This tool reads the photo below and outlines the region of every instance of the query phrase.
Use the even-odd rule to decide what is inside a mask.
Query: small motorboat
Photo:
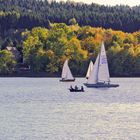
[[[78,89],[69,89],[71,93],[72,92],[84,92],[84,90]]]
[[[63,82],[74,82],[76,80],[74,79],[61,79],[58,81]]]
[[[84,89],[82,85],[80,90],[76,85],[74,89],[72,86],[69,88],[70,92],[84,92]]]

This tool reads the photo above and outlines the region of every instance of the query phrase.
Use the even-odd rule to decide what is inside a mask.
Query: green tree
[[[72,25],[76,25],[77,23],[76,19],[74,18],[73,18],[69,20],[69,24]]]
[[[6,50],[2,50],[1,52],[0,50],[0,73],[3,74],[8,74],[13,72],[14,70],[14,68],[16,64],[16,62],[13,58],[13,54],[10,52]]]

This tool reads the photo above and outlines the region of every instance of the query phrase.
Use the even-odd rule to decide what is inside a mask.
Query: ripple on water
[[[72,84],[73,86],[76,84],[80,86],[85,80],[80,78],[76,80],[76,83],[60,83],[57,78],[50,79],[52,78],[1,78],[0,83],[1,87],[0,94],[0,139],[5,140],[49,140],[95,140],[93,139],[102,140],[138,140],[140,136],[140,94],[139,87],[140,79],[128,79],[130,78],[112,79],[112,81],[120,84],[120,87],[115,89],[89,89],[85,88],[86,92],[84,93],[70,93],[67,88]]]

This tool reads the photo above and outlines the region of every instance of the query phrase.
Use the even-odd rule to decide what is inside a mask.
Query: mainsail
[[[90,62],[86,76],[86,78],[89,78],[90,73],[92,72],[93,66],[93,62],[91,60]]]
[[[100,55],[99,68],[98,77],[98,81],[105,82],[110,82],[110,77],[109,73],[108,64],[106,53],[104,45],[104,43],[102,43],[101,48]]]
[[[66,60],[63,66],[61,78],[62,76],[62,79],[69,80],[71,80],[75,78],[73,77],[69,67],[68,64],[68,60]]]
[[[103,42],[101,46],[100,52],[97,57],[94,65],[94,69],[92,69],[91,74],[90,72],[89,78],[87,82],[89,84],[95,84],[99,82],[110,82],[110,78],[108,66],[107,58],[104,45]]]

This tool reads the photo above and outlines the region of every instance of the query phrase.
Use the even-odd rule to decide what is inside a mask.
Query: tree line
[[[69,26],[69,19],[74,18],[75,18],[78,23],[80,26],[84,26],[89,25],[93,27],[102,27],[107,29],[110,28],[117,30],[121,30],[127,32],[132,32],[136,31],[140,29],[140,7],[138,6],[134,7],[124,6],[108,6],[93,4],[93,3],[89,5],[81,3],[67,2],[58,2],[54,1],[50,2],[46,0],[0,0],[0,32],[1,36],[5,36],[9,33],[6,33],[10,31],[13,29],[31,29],[34,27],[38,26],[45,27],[49,28],[49,22],[54,23],[65,23]]]
[[[66,25],[65,23],[49,23],[49,28],[41,27],[35,27],[31,29],[27,29],[22,31],[20,30],[15,30],[11,36],[11,38],[2,39],[0,42],[0,73],[3,74],[13,73],[18,65],[20,63],[24,63],[30,66],[30,70],[34,72],[59,73],[61,73],[62,66],[65,60],[69,58],[69,65],[74,75],[85,75],[90,60],[92,60],[94,63],[100,48],[101,42],[104,41],[107,53],[108,62],[109,64],[109,68],[111,76],[140,76],[140,31],[132,33],[126,33],[122,31],[117,31],[110,29],[99,28],[95,28],[90,26],[79,26],[75,19],[72,19],[69,21],[70,25]],[[20,57],[16,57],[16,55],[14,52],[7,49],[7,46],[11,48],[16,48],[19,53],[20,53]]]

